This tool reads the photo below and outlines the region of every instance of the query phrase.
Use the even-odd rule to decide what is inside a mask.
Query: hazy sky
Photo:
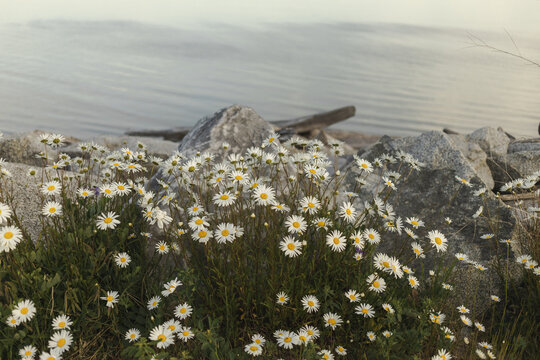
[[[522,31],[540,34],[540,0],[91,0],[0,0],[0,22],[24,22],[39,19],[106,20],[130,20],[169,25],[201,25],[212,22],[221,22],[240,25],[252,25],[264,22],[328,22],[332,21],[363,22],[389,22],[421,25],[458,27],[469,29],[484,29],[498,31],[507,30],[511,32]]]

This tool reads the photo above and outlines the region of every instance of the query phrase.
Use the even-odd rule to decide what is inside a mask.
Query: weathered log
[[[442,131],[447,134],[451,135],[455,135],[459,134],[459,133],[451,129],[447,128],[443,128],[443,130]]]
[[[307,134],[313,132],[317,133],[318,131],[331,125],[347,119],[355,115],[355,106],[349,106],[323,113],[316,114],[290,120],[283,120],[270,122],[277,130],[281,130],[285,133],[293,132],[297,134]],[[126,132],[127,135],[134,136],[162,137],[166,140],[175,141],[181,141],[191,129],[187,127],[178,127],[164,130],[143,130]]]
[[[499,196],[499,198],[503,201],[515,201],[533,199],[537,198],[538,196],[536,193],[532,192],[528,193],[514,194],[504,194]]]

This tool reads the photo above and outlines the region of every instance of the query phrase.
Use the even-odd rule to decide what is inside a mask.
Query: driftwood
[[[281,133],[296,134],[313,136],[318,134],[321,130],[331,125],[347,119],[355,115],[355,106],[348,106],[324,113],[320,113],[295,119],[269,122]],[[181,141],[191,129],[187,127],[178,127],[176,128],[161,130],[148,130],[132,131],[126,132],[127,135],[136,136],[162,137],[166,140],[175,141]]]
[[[525,200],[534,199],[538,197],[538,195],[532,192],[531,193],[511,194],[504,194],[499,196],[499,198],[503,201],[514,201]]]

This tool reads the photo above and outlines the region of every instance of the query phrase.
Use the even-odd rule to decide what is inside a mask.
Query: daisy
[[[22,322],[19,319],[12,315],[10,315],[6,320],[6,324],[11,327],[15,327],[19,325]]]
[[[335,349],[336,353],[339,355],[343,356],[347,355],[347,353],[346,349],[342,346],[338,345]]]
[[[370,331],[366,333],[366,335],[371,342],[374,342],[376,340],[376,336],[374,332]]]
[[[192,231],[204,230],[205,229],[209,226],[209,223],[205,220],[207,219],[206,215],[201,217],[193,217],[188,224],[188,225]]]
[[[180,322],[174,319],[170,319],[170,320],[164,323],[163,326],[164,326],[168,329],[174,334],[178,332],[180,330],[181,326]]]
[[[78,196],[82,197],[83,198],[87,198],[92,196],[95,194],[93,190],[85,188],[79,188],[77,191]]]
[[[468,261],[468,256],[466,254],[460,253],[456,253],[455,256],[458,260],[464,262]]]
[[[366,280],[367,284],[370,285],[369,290],[379,293],[383,293],[386,288],[386,284],[384,279],[379,277],[378,278],[376,274],[371,274]]]
[[[116,194],[113,186],[111,185],[113,184],[104,184],[100,187],[99,188],[99,192],[108,198],[113,198]]]
[[[236,230],[234,225],[229,223],[223,223],[218,225],[216,230],[214,232],[214,236],[216,239],[218,243],[220,243],[233,242],[235,238],[235,232]]]
[[[413,228],[417,229],[424,226],[424,222],[415,217],[408,217],[410,218],[406,218],[406,222],[412,226],[413,226]]]
[[[155,247],[157,252],[160,254],[167,254],[169,251],[169,247],[165,242],[161,241],[162,242],[158,242]]]
[[[341,325],[343,321],[342,320],[340,316],[334,313],[329,312],[329,313],[324,314],[323,319],[324,319],[325,327],[331,327],[333,331],[336,327]]]
[[[383,303],[385,304],[382,304],[382,308],[386,311],[391,314],[393,314],[395,311],[391,305],[387,303]]]
[[[472,185],[469,181],[465,179],[458,176],[455,176],[455,177],[458,182],[463,184],[469,187],[473,186]]]
[[[15,308],[13,309],[12,314],[17,320],[23,323],[32,319],[36,312],[36,309],[34,303],[30,300],[24,300],[20,302],[19,302]]]
[[[261,345],[254,343],[253,343],[246,345],[244,348],[245,352],[252,356],[257,356],[261,355],[263,350]]]
[[[161,300],[162,299],[158,296],[154,296],[148,301],[147,306],[148,310],[152,310],[158,307]]]
[[[72,326],[72,322],[71,320],[68,316],[64,315],[60,315],[56,317],[55,317],[52,322],[53,329],[56,330],[70,329],[71,324]]]
[[[369,304],[367,304],[363,303],[356,307],[355,308],[356,315],[357,314],[364,316],[366,318],[370,318],[374,317],[375,313],[372,306]]]
[[[319,218],[317,218],[313,220],[312,224],[316,226],[317,229],[322,229],[327,230],[327,227],[332,225],[332,221],[327,218],[323,217]]]
[[[526,264],[527,262],[532,260],[532,257],[529,255],[522,255],[518,257],[517,256],[516,261],[517,263]]]
[[[485,332],[485,328],[484,325],[478,322],[474,322],[475,327],[480,331],[483,332]]]
[[[390,331],[386,330],[382,332],[382,335],[387,338],[391,337],[394,334]]]
[[[125,340],[128,340],[130,343],[133,342],[137,341],[140,337],[140,332],[139,330],[135,328],[132,328],[128,330],[125,335]]]
[[[334,355],[332,354],[330,350],[322,350],[318,352],[318,356],[319,354],[321,357],[321,359],[328,360],[332,360],[334,359]]]
[[[442,283],[442,285],[443,289],[448,290],[453,290],[453,286],[449,284],[446,283]]]
[[[412,238],[414,240],[418,239],[418,236],[410,229],[409,228],[405,228],[404,230],[406,234]]]
[[[442,251],[442,252],[446,251],[448,245],[447,244],[447,240],[446,238],[441,232],[437,231],[430,231],[427,236],[432,244],[437,250],[437,252]]]
[[[37,348],[31,345],[28,345],[19,350],[19,356],[20,356],[22,360],[33,360],[35,356],[37,353]]]
[[[63,146],[65,141],[65,137],[63,135],[59,134],[51,134],[47,136],[49,140],[48,145],[49,145],[53,148],[59,147]]]
[[[491,233],[487,234],[485,234],[481,236],[481,239],[490,239],[494,237],[495,235]]]
[[[478,345],[479,346],[485,349],[492,349],[492,345],[488,344],[490,343],[484,342],[479,342]]]
[[[177,337],[185,342],[187,342],[187,341],[195,336],[190,327],[181,327],[177,334]]]
[[[317,340],[315,339],[319,338],[320,334],[319,330],[315,327],[308,325],[306,325],[300,329],[301,333],[305,331],[310,338],[310,340]]]
[[[469,327],[472,326],[472,321],[467,316],[463,315],[461,315],[460,318],[464,325],[469,326]]]
[[[460,313],[465,314],[469,313],[469,309],[468,309],[463,305],[459,306],[458,305],[457,309]]]
[[[357,231],[351,235],[350,238],[351,239],[354,246],[359,250],[363,249],[365,245],[365,242],[363,238],[363,234],[361,231]]]
[[[414,289],[418,288],[420,284],[419,283],[416,277],[415,277],[411,275],[408,278],[409,285]]]
[[[117,220],[119,216],[117,215],[113,212],[108,212],[107,214],[103,213],[100,214],[97,219],[96,223],[97,227],[101,230],[114,229],[120,222],[121,221]]]
[[[491,295],[491,300],[496,301],[494,302],[499,302],[501,301],[499,297],[495,295]]]
[[[301,302],[303,306],[304,310],[305,310],[309,313],[313,312],[317,312],[320,306],[318,299],[314,296],[310,295],[307,295],[302,298]]]
[[[381,239],[380,236],[379,232],[378,232],[374,229],[365,229],[363,233],[364,238],[371,244],[375,244],[379,243]]]
[[[446,315],[439,312],[440,313],[433,313],[429,315],[430,319],[433,323],[439,324],[439,325],[443,323],[446,317]]]
[[[410,275],[414,274],[413,270],[406,266],[402,266],[402,268],[403,272]]]
[[[57,181],[52,181],[45,183],[41,186],[41,190],[44,195],[46,195],[51,196],[60,194],[61,188],[62,188],[61,184]]]
[[[479,349],[476,349],[475,352],[477,356],[481,359],[486,359],[486,355]]]
[[[354,222],[357,214],[356,210],[352,205],[350,202],[344,202],[341,206],[339,210],[339,215],[344,218],[347,222],[352,223]]]
[[[162,295],[165,297],[169,296],[171,294],[175,291],[177,287],[183,285],[181,284],[183,283],[176,278],[175,279],[168,282],[164,284],[165,290],[162,291]]]
[[[302,246],[302,242],[296,240],[292,237],[290,236],[286,236],[280,243],[280,250],[284,252],[286,256],[291,257],[295,257],[301,254]]]
[[[293,233],[300,233],[304,232],[307,228],[307,224],[302,216],[294,215],[290,215],[285,222],[285,224],[288,228],[288,232]]]
[[[184,303],[177,306],[176,307],[173,315],[181,320],[188,318],[191,314],[193,309],[189,304],[185,303]]]
[[[349,300],[351,302],[358,302],[360,299],[360,297],[356,290],[350,290],[346,292],[345,295]]]
[[[279,212],[289,212],[290,210],[290,209],[287,205],[279,203],[274,203],[276,204],[272,205],[272,209]]]
[[[383,181],[385,185],[386,186],[392,189],[392,190],[396,190],[396,187],[394,183],[391,179],[387,177],[383,177]]]
[[[42,360],[60,360],[61,358],[61,352],[57,349],[51,349],[50,351],[46,352],[42,352],[39,359]]]
[[[303,198],[300,202],[300,210],[309,214],[315,214],[320,206],[320,202],[317,198],[310,196],[308,196]]]
[[[229,206],[233,204],[236,198],[230,191],[223,191],[225,192],[216,193],[218,194],[214,195],[213,200],[214,204],[221,207],[225,207]]]
[[[281,292],[276,295],[277,299],[277,304],[282,305],[286,304],[289,300],[289,299],[288,295],[284,292]]]
[[[17,244],[22,240],[22,233],[20,229],[14,226],[6,226],[0,228],[0,252],[8,252],[16,248]]]
[[[361,170],[367,173],[371,173],[373,171],[373,167],[371,163],[368,161],[364,159],[358,158],[355,159],[356,164],[359,168]]]
[[[241,171],[232,171],[230,175],[229,176],[231,181],[236,184],[244,185],[248,184],[249,180],[249,178],[246,174]]]
[[[99,298],[106,301],[106,306],[111,308],[115,306],[113,305],[116,303],[118,303],[118,297],[119,295],[117,291],[107,291],[107,296],[103,297],[101,297]]]
[[[253,334],[251,338],[252,342],[262,346],[266,341],[265,339],[262,335],[258,334]]]
[[[439,349],[437,354],[440,360],[448,360],[452,359],[452,355],[447,351],[444,349]]]
[[[308,343],[312,340],[307,331],[300,329],[298,332],[297,336],[299,344],[304,345]]]
[[[174,335],[171,330],[170,330],[163,325],[160,325],[153,328],[150,333],[149,339],[153,341],[158,341],[157,348],[161,349],[166,348],[174,343]]]
[[[7,220],[11,217],[12,213],[11,209],[5,204],[1,203],[0,204],[0,224],[1,224],[8,221]]]
[[[131,190],[131,187],[125,183],[120,182],[116,182],[112,184],[113,190],[116,196],[117,195],[123,196],[129,194]]]
[[[292,332],[285,331],[282,336],[281,336],[277,338],[277,345],[286,349],[292,349],[294,344],[293,341],[295,334]]]
[[[333,251],[342,252],[346,247],[346,240],[345,238],[339,230],[334,230],[334,231],[326,236],[326,244],[331,247]]]
[[[191,206],[188,210],[189,215],[192,216],[196,216],[205,211],[204,210],[204,209],[200,204],[196,203],[195,204]]]
[[[131,259],[129,255],[125,252],[121,252],[123,253],[118,253],[115,257],[115,261],[116,265],[122,268],[124,268],[128,266],[131,261]]]
[[[48,344],[49,349],[59,351],[60,354],[68,350],[70,346],[73,341],[73,336],[69,331],[65,330],[60,330],[62,331],[55,332],[51,337]]]
[[[252,197],[257,205],[259,205],[264,206],[273,204],[275,201],[275,194],[274,189],[268,186],[264,185],[261,184],[256,187],[252,195]]]

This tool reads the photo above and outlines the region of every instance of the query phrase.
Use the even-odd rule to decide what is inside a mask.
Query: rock
[[[510,153],[505,157],[507,163],[518,171],[522,175],[519,177],[525,177],[531,175],[536,172],[540,170],[540,150],[532,150],[530,151],[522,151]]]
[[[111,150],[118,150],[124,147],[127,147],[134,151],[138,150],[138,142],[146,144],[149,154],[166,157],[173,153],[177,149],[178,143],[172,141],[159,139],[151,137],[131,136],[122,136],[100,135],[80,142],[93,142],[96,144],[105,146]],[[73,157],[76,156],[81,156],[81,152],[78,148],[79,143],[74,143],[61,149],[61,151],[66,153]]]
[[[485,161],[486,157],[478,146],[470,145],[462,135],[450,135],[446,134],[441,131],[430,131],[417,136],[393,139],[387,136],[383,136],[380,140],[360,156],[374,158],[385,152],[393,152],[401,150],[411,154],[429,168],[447,168],[454,169],[457,175],[463,178],[468,179],[478,175],[482,180],[486,187],[490,189],[493,187],[494,183],[487,165]]]
[[[525,151],[540,151],[540,138],[535,138],[533,139],[517,140],[510,143],[508,147],[508,154]]]
[[[201,119],[197,123],[184,138],[178,147],[178,151],[188,158],[193,156],[198,152],[209,151],[218,155],[223,154],[222,144],[225,142],[230,143],[229,152],[241,153],[251,146],[260,146],[265,139],[273,133],[273,126],[264,120],[251,108],[239,105],[232,105],[232,106],[222,109],[214,114]]]
[[[500,190],[500,187],[506,183],[521,177],[519,171],[509,164],[505,156],[500,156],[494,155],[493,157],[489,157],[485,160],[490,169],[492,177],[494,181],[494,191]]]
[[[43,217],[41,214],[42,204],[39,189],[39,184],[41,184],[41,169],[32,167],[26,164],[14,163],[5,163],[3,166],[11,173],[12,177],[7,180],[1,179],[0,192],[7,191],[13,198],[12,209],[16,214],[21,223],[22,228],[27,233],[23,234],[30,237],[35,243],[39,238],[41,233],[42,225],[41,221]],[[32,177],[27,175],[30,169],[36,169],[39,175]],[[66,175],[74,175],[69,172],[65,172]]]
[[[45,148],[40,142],[40,135],[47,133],[40,130],[33,130],[35,131],[7,136],[0,139],[0,158],[3,158],[6,162],[23,163],[35,166],[42,166],[42,160],[35,155],[45,150]],[[47,146],[47,154],[49,158],[55,158],[59,151]],[[77,139],[68,137],[67,139],[68,143],[77,141]]]
[[[472,142],[478,144],[483,151],[490,157],[494,155],[505,155],[507,152],[509,144],[511,140],[502,128],[483,127],[473,132],[467,136],[467,141]]]

